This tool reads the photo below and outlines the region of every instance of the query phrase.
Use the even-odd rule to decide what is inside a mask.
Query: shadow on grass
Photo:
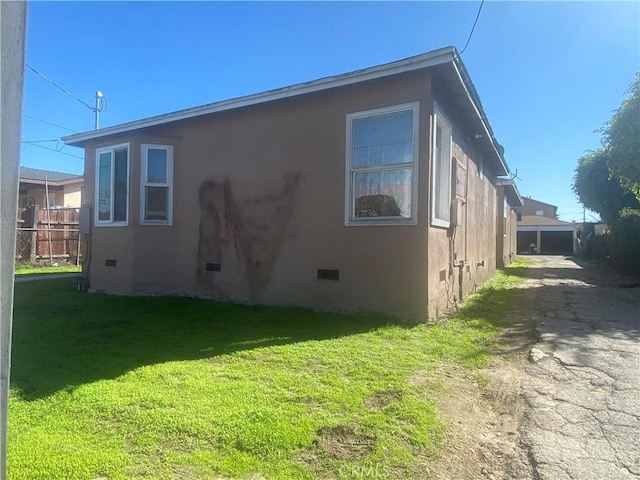
[[[13,332],[11,383],[27,401],[42,398],[61,390],[104,379],[113,379],[135,368],[164,362],[208,358],[233,352],[313,340],[321,340],[362,333],[396,322],[387,316],[323,314],[304,309],[251,306],[179,297],[121,297],[73,292],[69,279],[16,284]]]

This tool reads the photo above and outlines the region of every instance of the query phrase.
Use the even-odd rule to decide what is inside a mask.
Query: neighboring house
[[[74,207],[79,208],[81,204],[81,192],[83,184],[83,176],[31,168],[25,167],[20,167],[18,208],[26,208],[36,204],[41,208],[46,208],[47,204],[46,191],[48,186],[49,200],[48,204],[52,207]]]
[[[519,193],[514,181],[511,179],[498,179],[497,184],[497,203],[496,207],[498,216],[496,234],[496,267],[501,268],[514,261],[518,251],[517,246],[517,216],[516,209],[523,206],[523,200]]]
[[[497,252],[497,177],[509,174],[502,150],[490,127],[476,90],[456,50],[450,47],[376,67],[65,137],[66,144],[85,148],[85,179],[82,205],[91,209],[91,263],[84,269],[92,290],[123,294],[187,294],[255,303],[308,306],[316,309],[385,312],[405,318],[423,319],[441,314],[495,273]]]
[[[573,255],[577,253],[577,233],[579,224],[557,220],[557,207],[540,201],[525,197],[522,206],[517,209],[518,220],[517,225],[517,253],[559,254],[566,255]]]

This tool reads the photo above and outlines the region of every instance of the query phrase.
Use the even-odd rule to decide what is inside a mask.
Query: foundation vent
[[[105,267],[115,267],[117,266],[117,262],[116,259],[105,259]]]
[[[213,271],[217,272],[221,271],[221,264],[217,263],[206,263],[206,271]]]
[[[318,269],[317,272],[317,279],[326,280],[333,280],[338,281],[339,279],[339,270],[333,269]]]

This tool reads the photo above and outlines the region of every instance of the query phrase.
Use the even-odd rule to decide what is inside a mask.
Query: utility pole
[[[0,42],[2,46],[2,54],[0,60],[0,78],[2,87],[0,105],[1,140],[0,145],[0,209],[3,213],[0,217],[0,301],[0,480],[7,480],[7,434],[11,347],[15,257],[18,186],[21,132],[22,105],[24,82],[25,40],[27,3],[23,1],[0,2]]]
[[[98,90],[95,95],[95,107],[94,111],[95,115],[95,130],[99,129],[99,114],[101,110],[101,99],[103,98],[103,94],[102,92]]]

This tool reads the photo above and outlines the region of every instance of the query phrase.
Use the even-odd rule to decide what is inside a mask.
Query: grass
[[[37,274],[60,273],[77,273],[81,272],[82,268],[81,266],[72,265],[50,266],[17,265],[14,270],[15,275],[33,275]]]
[[[296,479],[328,478],[356,478],[360,472],[382,472],[393,478],[401,478],[436,455],[445,427],[435,408],[440,389],[409,381],[416,372],[432,372],[435,378],[445,364],[455,363],[473,368],[486,364],[495,345],[502,316],[520,279],[501,272],[469,299],[451,320],[432,326],[406,326],[384,316],[322,314],[303,309],[247,306],[176,297],[121,297],[73,292],[65,279],[16,284],[9,428],[9,476],[12,480],[61,478],[73,480],[249,478]]]

